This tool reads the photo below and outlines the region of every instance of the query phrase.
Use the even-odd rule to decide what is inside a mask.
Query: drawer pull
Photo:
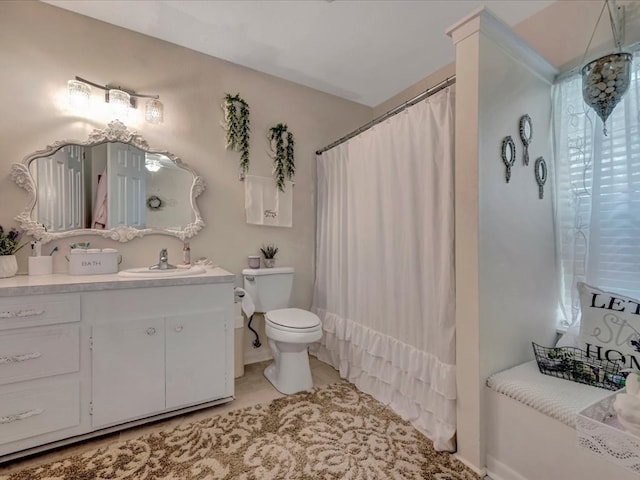
[[[8,424],[17,421],[26,419],[30,417],[42,414],[44,411],[44,409],[33,409],[28,411],[16,414],[0,417],[0,424]]]
[[[183,326],[181,325],[175,327],[175,332],[179,332],[178,333],[182,331],[183,330]]]
[[[43,314],[46,310],[32,309],[23,309],[25,310],[10,311],[6,311],[0,312],[0,318],[10,318],[23,317],[38,316]]]
[[[0,357],[0,365],[5,364],[15,363],[38,358],[42,356],[40,352],[34,352],[32,353],[22,354],[13,356],[5,357]]]
[[[156,329],[153,327],[151,327],[146,330],[147,335],[154,335],[156,333]]]

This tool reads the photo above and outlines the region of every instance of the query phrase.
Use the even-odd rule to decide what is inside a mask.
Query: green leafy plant
[[[13,255],[23,247],[27,242],[20,244],[20,241],[22,236],[22,232],[18,232],[14,227],[9,232],[5,232],[2,226],[0,224],[0,255]]]
[[[289,132],[286,124],[279,123],[270,129],[269,134],[273,159],[273,173],[275,177],[277,188],[284,193],[285,185],[285,180],[292,180],[295,174],[295,167],[294,150],[295,144],[293,134]]]
[[[263,245],[260,249],[260,251],[265,259],[271,259],[275,258],[279,250],[279,249],[276,245],[272,244],[267,244],[269,245]]]
[[[235,95],[226,94],[223,107],[224,113],[224,122],[223,126],[226,131],[226,148],[235,150],[241,152],[240,167],[240,178],[243,179],[249,170],[249,162],[250,119],[249,117],[250,113],[249,106],[245,100],[240,97],[239,93]]]

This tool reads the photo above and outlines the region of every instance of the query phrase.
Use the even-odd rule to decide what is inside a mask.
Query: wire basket
[[[620,363],[595,358],[588,356],[586,351],[573,347],[544,347],[532,342],[534,353],[540,372],[547,375],[610,390],[617,390],[625,386],[625,378],[627,373],[621,371]]]

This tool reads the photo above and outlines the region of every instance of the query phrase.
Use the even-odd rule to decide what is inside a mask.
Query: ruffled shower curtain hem
[[[323,339],[314,349],[318,358],[339,370],[341,376],[356,385],[359,389],[391,407],[400,416],[411,423],[420,431],[433,441],[436,450],[455,451],[456,411],[456,386],[455,365],[445,364],[432,355],[352,321],[318,308],[314,308],[323,324]]]

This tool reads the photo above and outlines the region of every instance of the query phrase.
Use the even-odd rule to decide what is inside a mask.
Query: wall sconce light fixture
[[[145,108],[145,118],[147,122],[155,124],[163,122],[163,104],[159,100],[155,99],[150,99],[146,101]]]
[[[73,109],[84,113],[88,111],[89,107],[89,102],[91,91],[91,89],[89,85],[76,80],[68,80],[68,98],[69,104]]]
[[[142,94],[119,86],[109,85],[101,85],[76,76],[74,80],[68,80],[68,97],[70,106],[81,111],[87,111],[89,106],[89,100],[91,92],[90,85],[105,91],[105,101],[111,105],[114,114],[116,118],[123,120],[127,119],[130,108],[136,109],[138,105],[138,98],[147,98],[145,106],[145,118],[148,122],[157,124],[163,122],[163,104],[159,100],[159,95]]]

